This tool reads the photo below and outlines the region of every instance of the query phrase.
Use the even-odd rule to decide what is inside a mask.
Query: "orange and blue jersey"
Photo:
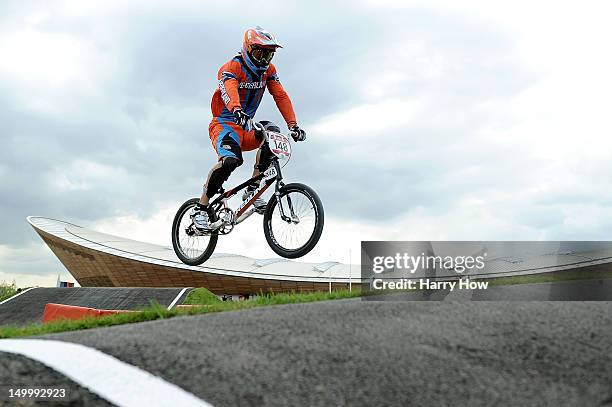
[[[296,118],[291,101],[280,82],[274,65],[270,63],[267,67],[259,68],[252,64],[248,57],[244,59],[243,54],[239,54],[221,67],[218,74],[218,86],[212,97],[211,106],[213,118],[209,128],[211,140],[220,157],[227,155],[236,155],[222,149],[220,134],[227,134],[239,144],[241,150],[248,151],[259,147],[259,142],[255,140],[253,131],[246,131],[234,123],[233,109],[239,107],[253,119],[267,88],[289,128],[296,124]]]

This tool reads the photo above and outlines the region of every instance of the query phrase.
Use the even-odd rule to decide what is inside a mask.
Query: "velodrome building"
[[[187,266],[176,257],[172,248],[136,241],[95,231],[66,222],[38,216],[31,216],[26,219],[82,287],[205,287],[218,295],[249,295],[263,292],[322,291],[340,289],[359,288],[359,267],[333,262],[315,264],[292,261],[282,258],[256,259],[238,255],[217,253],[200,266]]]
[[[207,261],[199,266],[189,266],[182,263],[176,256],[172,248],[132,240],[95,231],[66,222],[43,217],[31,216],[26,219],[82,287],[205,287],[219,295],[241,295],[245,296],[269,292],[302,292],[360,288],[369,284],[370,276],[362,276],[360,266],[353,266],[331,261],[317,264],[294,261],[282,258],[256,259],[233,254],[216,253]],[[487,255],[486,266],[481,272],[468,274],[470,278],[491,278],[564,272],[575,273],[574,279],[595,271],[596,276],[612,274],[612,242],[569,242],[485,242],[462,242],[458,252],[456,242],[419,242],[427,244],[422,249],[442,256],[470,253],[478,253],[486,246]],[[372,242],[382,247],[374,250],[377,256],[385,253],[392,254],[403,250],[400,242]],[[441,280],[452,280],[460,277],[452,270],[438,269],[435,274],[426,277]],[[361,248],[366,255],[372,257],[367,248]]]

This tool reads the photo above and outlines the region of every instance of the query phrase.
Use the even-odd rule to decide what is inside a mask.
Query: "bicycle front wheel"
[[[286,258],[296,258],[304,256],[312,250],[319,241],[324,225],[324,212],[322,203],[316,193],[308,186],[297,183],[292,183],[284,186],[280,191],[280,204],[275,194],[268,203],[264,216],[264,234],[269,245],[275,253]],[[280,209],[282,206],[282,214]]]

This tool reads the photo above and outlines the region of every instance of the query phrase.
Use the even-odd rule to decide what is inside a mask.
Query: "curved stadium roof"
[[[233,294],[249,294],[263,291],[318,290],[327,290],[331,281],[333,288],[348,287],[349,283],[359,283],[359,268],[335,262],[317,263],[305,263],[278,258],[257,259],[231,254],[215,253],[204,265],[192,266],[183,264],[176,256],[172,248],[128,239],[99,232],[66,222],[38,216],[29,216],[27,220],[64,265],[82,286],[205,286],[218,293]]]

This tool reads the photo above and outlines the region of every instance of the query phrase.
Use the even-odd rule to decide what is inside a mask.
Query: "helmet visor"
[[[253,47],[252,56],[258,63],[263,64],[269,64],[271,61],[275,53],[275,49],[269,48]]]

